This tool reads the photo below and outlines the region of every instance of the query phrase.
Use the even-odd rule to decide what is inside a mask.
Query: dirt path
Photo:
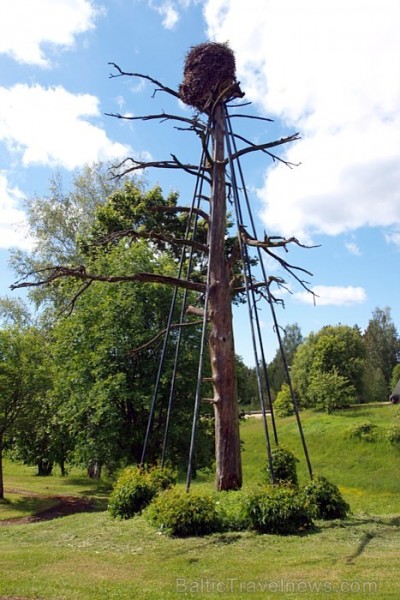
[[[0,526],[11,525],[18,525],[34,523],[51,520],[65,516],[82,512],[89,512],[94,509],[92,501],[86,498],[83,498],[71,496],[58,496],[53,498],[57,501],[57,505],[33,515],[22,517],[16,517],[8,519],[0,520]],[[11,490],[18,493],[36,497],[39,495],[32,493],[20,490]]]

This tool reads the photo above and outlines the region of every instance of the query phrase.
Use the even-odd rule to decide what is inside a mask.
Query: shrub
[[[149,479],[152,484],[155,488],[157,493],[161,491],[165,490],[172,486],[176,484],[178,476],[177,471],[170,466],[169,465],[161,467],[159,464],[146,469]]]
[[[272,466],[274,478],[274,483],[278,484],[281,483],[288,483],[296,486],[298,481],[296,463],[299,461],[291,451],[281,446],[278,446],[271,451],[272,457]],[[272,479],[269,464],[267,466],[267,480],[272,483]]]
[[[249,528],[249,523],[247,509],[246,505],[247,497],[242,491],[225,491],[217,493],[216,504],[216,508],[221,524],[222,531],[243,531]]]
[[[284,417],[293,415],[294,411],[293,402],[288,384],[283,384],[274,402],[273,406],[276,413],[279,417]]]
[[[146,507],[157,493],[169,487],[175,483],[177,476],[175,471],[168,467],[163,467],[143,468],[136,466],[132,466],[124,469],[120,475],[111,493],[109,502],[108,509],[112,516],[124,519],[129,519]]]
[[[315,508],[308,498],[295,487],[291,486],[269,486],[263,490],[252,493],[249,497],[247,505],[248,516],[249,522],[251,527],[260,533],[281,534],[293,534],[302,532],[312,527]]]
[[[171,535],[180,537],[206,535],[222,529],[221,520],[216,510],[215,497],[209,494],[192,491],[187,491],[181,488],[171,488],[157,495],[146,511],[146,517],[161,530]]]
[[[377,428],[378,426],[368,421],[362,423],[354,425],[350,430],[350,437],[362,441],[373,442],[377,440]]]
[[[328,520],[333,519],[341,519],[346,517],[350,510],[350,506],[348,504],[343,498],[337,486],[329,481],[323,476],[317,476],[314,480],[307,484],[303,489],[305,496],[316,506],[316,517],[322,519]]]
[[[386,436],[390,443],[394,446],[400,449],[400,426],[398,425],[392,425],[388,430],[386,434]]]

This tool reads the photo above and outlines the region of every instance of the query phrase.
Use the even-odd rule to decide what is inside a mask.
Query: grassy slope
[[[124,522],[113,521],[105,512],[81,514],[46,522],[22,526],[4,526],[0,528],[0,598],[14,595],[31,598],[77,600],[116,599],[120,600],[198,597],[220,598],[226,595],[237,598],[327,598],[346,598],[350,590],[364,597],[368,590],[378,591],[372,595],[385,600],[398,597],[400,590],[397,574],[399,564],[400,514],[398,503],[397,456],[383,440],[373,444],[354,442],[345,433],[355,420],[376,422],[384,431],[400,412],[394,407],[382,407],[377,409],[361,409],[332,416],[304,414],[303,422],[314,469],[340,485],[355,514],[345,522],[321,523],[318,532],[302,537],[259,536],[249,532],[180,540],[162,537],[140,517]],[[56,477],[43,480],[21,471],[20,466],[6,472],[6,488],[31,489],[44,495],[74,493],[98,493],[93,484],[84,479],[62,480]],[[242,425],[242,435],[244,442],[244,475],[248,486],[256,485],[260,480],[266,452],[261,422],[251,419]],[[280,441],[300,455],[295,421],[291,418],[279,422]],[[306,479],[303,459],[299,466],[301,478]],[[209,486],[209,481],[203,480],[195,484]],[[3,508],[3,512],[13,508],[12,504]],[[295,588],[297,593],[285,594]]]
[[[385,439],[385,431],[394,423],[400,424],[400,407],[389,405],[363,407],[344,411],[331,415],[308,412],[300,415],[314,473],[323,475],[338,485],[354,511],[378,514],[387,514],[399,512],[400,480],[397,476],[400,451],[393,448]],[[244,475],[245,481],[253,483],[259,481],[262,476],[263,465],[266,464],[266,447],[264,433],[260,422],[250,418],[242,425],[242,438],[245,446]],[[300,460],[298,467],[299,476],[302,483],[307,480],[308,475],[295,417],[278,420],[278,433],[280,443],[291,449]],[[349,430],[357,423],[362,423],[368,421],[378,425],[378,439],[375,443],[362,442],[352,439],[349,435]]]

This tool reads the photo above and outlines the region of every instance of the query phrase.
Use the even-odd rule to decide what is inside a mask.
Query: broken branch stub
[[[184,78],[182,83],[179,87],[179,96],[184,103],[196,108],[201,112],[211,113],[216,102],[244,96],[236,79],[235,70],[235,59],[234,54],[227,44],[208,42],[194,46],[187,55],[184,68]]]

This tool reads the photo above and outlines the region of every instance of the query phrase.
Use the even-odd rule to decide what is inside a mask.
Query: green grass
[[[369,420],[377,424],[381,433],[399,418],[397,407],[383,406],[349,411],[330,416],[308,412],[301,416],[314,470],[338,484],[353,509],[353,515],[344,521],[318,522],[316,531],[304,536],[257,535],[251,532],[216,534],[200,538],[175,539],[161,535],[140,516],[128,521],[114,521],[98,504],[96,512],[78,514],[40,523],[0,527],[0,598],[13,597],[47,600],[142,600],[184,598],[239,598],[342,599],[354,594],[386,600],[399,597],[400,585],[398,581],[400,532],[398,462],[400,455],[383,438],[374,443],[356,441],[347,435],[353,423]],[[58,477],[38,478],[27,468],[7,463],[5,478],[6,489],[29,490],[43,497],[72,494],[98,497],[105,492],[76,472],[64,480]],[[247,488],[258,485],[266,459],[265,444],[261,420],[251,419],[242,424],[244,476]],[[292,417],[278,421],[280,440],[300,457],[299,474],[302,481],[307,481],[307,473],[299,444],[296,422]],[[201,475],[193,485],[212,488],[212,477]],[[1,518],[7,518],[7,511],[16,510],[13,503],[0,505]]]
[[[323,475],[338,485],[354,512],[378,514],[391,514],[399,511],[400,478],[397,476],[400,457],[400,450],[393,447],[385,438],[385,432],[394,423],[400,423],[400,408],[390,405],[380,405],[376,407],[364,407],[342,411],[332,415],[307,411],[301,414],[301,420],[314,474]],[[253,485],[260,481],[267,458],[265,438],[261,422],[255,419],[249,419],[242,424],[241,434],[244,445],[244,479],[248,485]],[[305,482],[309,477],[295,417],[278,419],[278,433],[280,443],[291,449],[300,460],[298,468],[300,482]],[[369,421],[377,425],[378,438],[376,442],[359,441],[351,438],[349,434],[354,424]]]
[[[227,591],[230,585],[236,593],[230,597],[241,597],[240,587],[282,583],[286,586],[329,585],[338,590],[345,582],[359,589],[369,583],[379,592],[373,595],[385,599],[399,595],[398,572],[399,522],[389,518],[359,518],[340,523],[323,524],[319,532],[303,537],[262,536],[247,532],[237,534],[213,535],[202,538],[172,539],[160,535],[140,517],[129,521],[113,521],[105,512],[86,515],[76,515],[46,523],[2,528],[0,539],[0,594],[34,598],[81,600],[116,599],[120,600],[192,597],[177,591],[217,585]],[[286,594],[274,593],[270,596],[263,592],[250,594],[252,598],[282,598]],[[324,593],[308,595],[303,592],[294,598],[325,598]],[[221,598],[220,592],[199,597]],[[343,598],[339,593],[331,593],[328,597]]]
[[[72,469],[68,477],[62,477],[56,474],[48,477],[39,477],[35,475],[36,468],[23,465],[4,460],[4,473],[5,501],[0,501],[0,520],[28,516],[41,512],[58,504],[57,496],[73,496],[90,498],[101,506],[105,506],[105,499],[110,487],[108,483],[92,481],[80,470]]]

